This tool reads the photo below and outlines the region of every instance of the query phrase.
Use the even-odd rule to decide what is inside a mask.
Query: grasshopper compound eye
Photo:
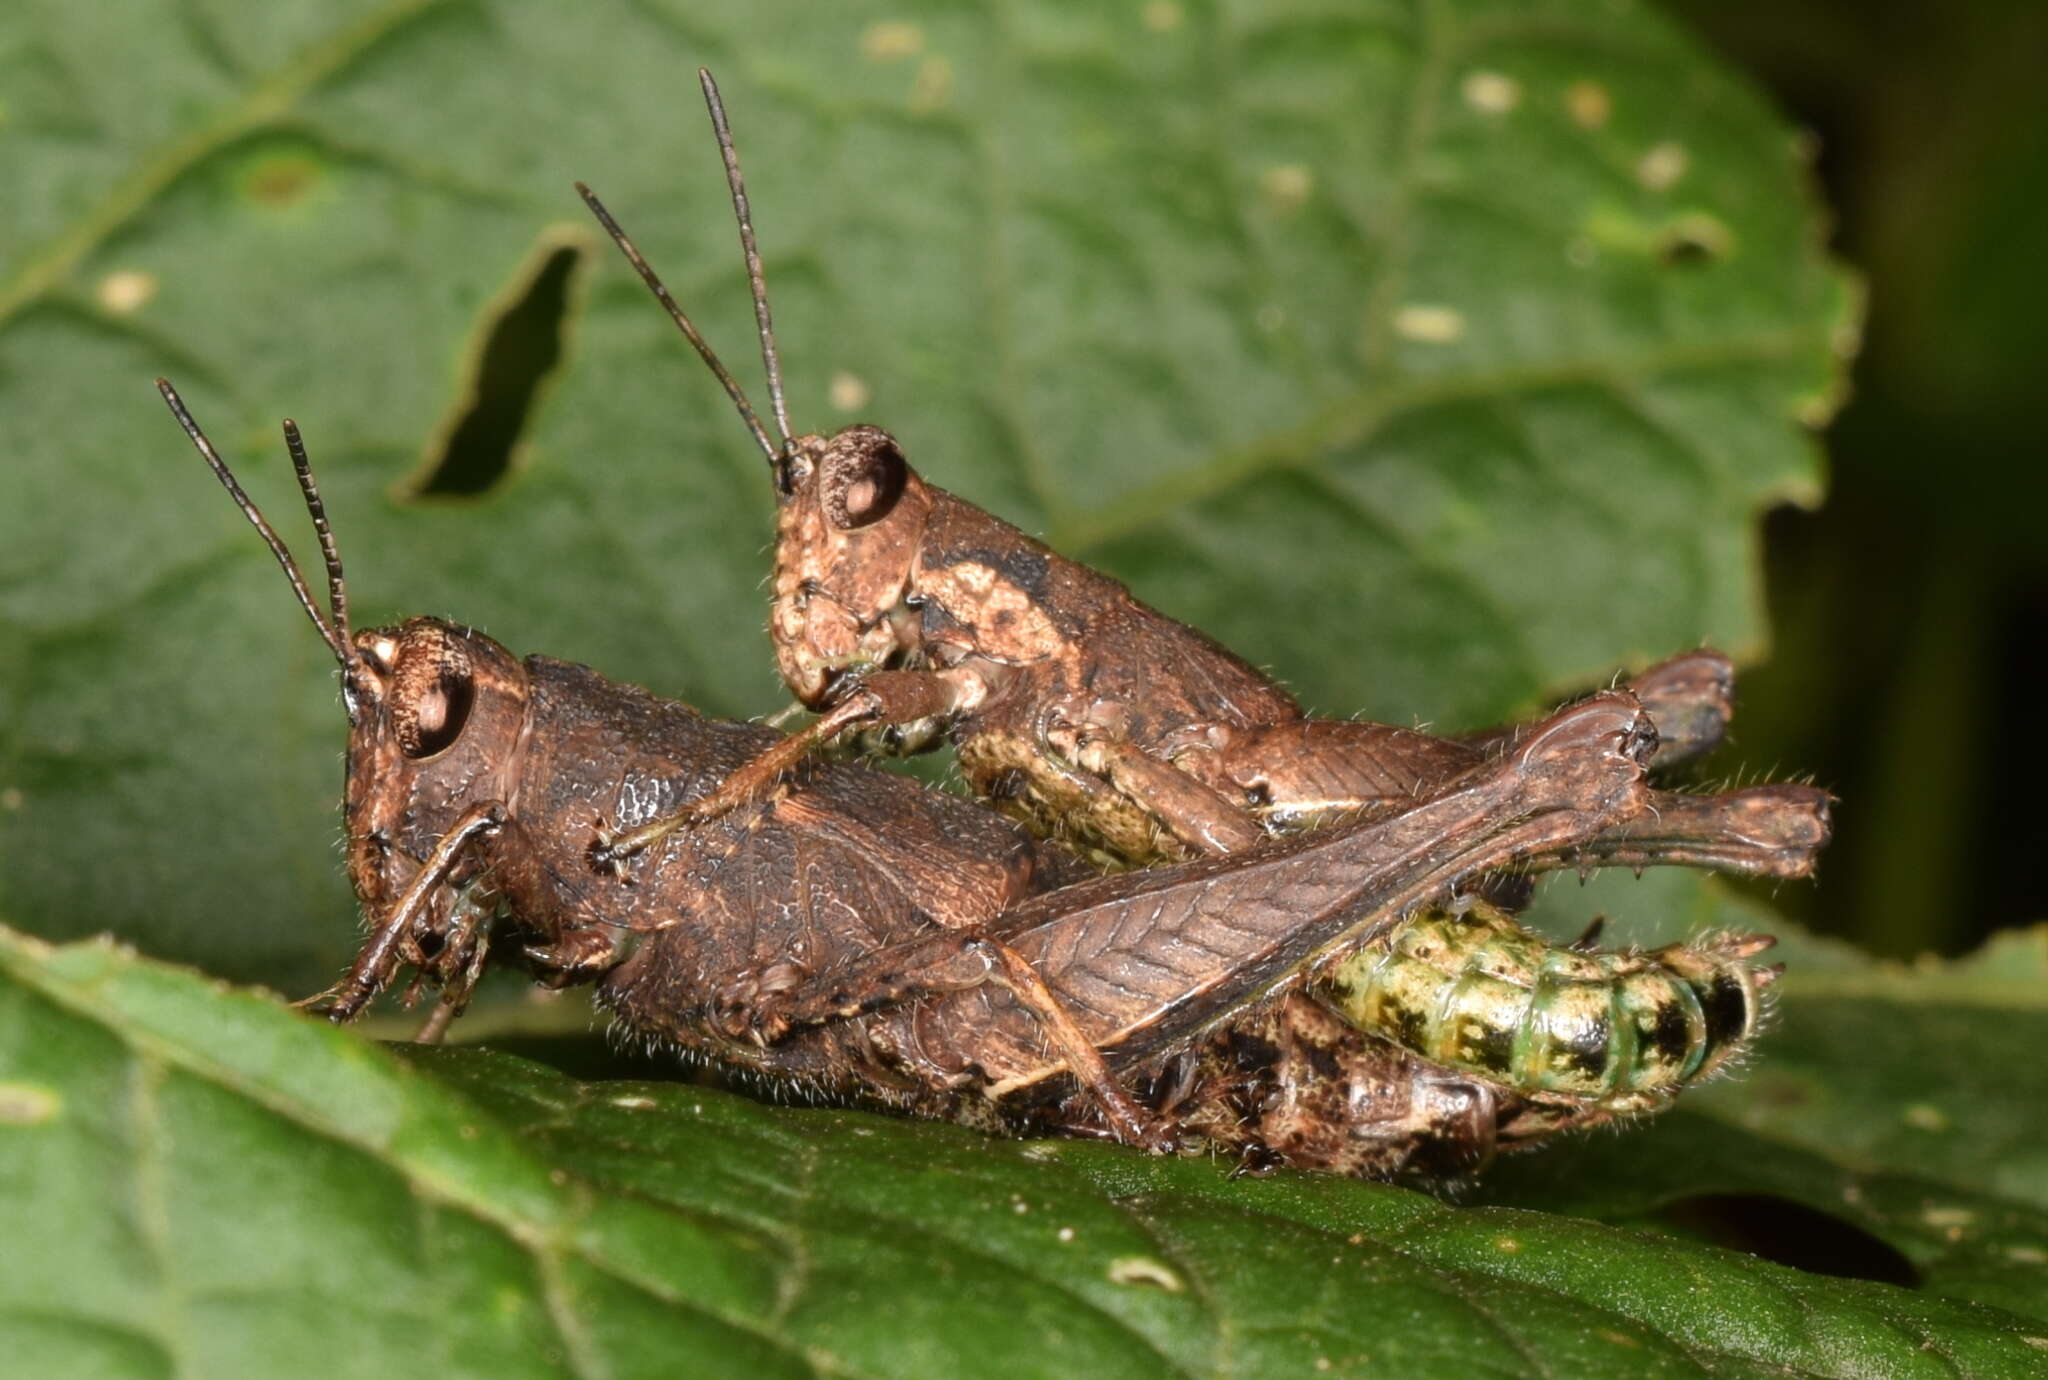
[[[474,682],[467,673],[444,670],[401,720],[400,746],[408,758],[421,759],[438,754],[453,744],[465,726],[474,697]]]
[[[887,433],[871,425],[848,428],[834,438],[824,458],[819,480],[820,494],[828,518],[839,530],[855,530],[883,519],[894,509],[906,486],[907,463],[899,447]]]
[[[456,742],[467,723],[475,698],[475,676],[468,657],[458,641],[436,625],[424,623],[410,629],[402,641],[394,670],[391,715],[400,749],[408,759],[421,760],[444,752]]]

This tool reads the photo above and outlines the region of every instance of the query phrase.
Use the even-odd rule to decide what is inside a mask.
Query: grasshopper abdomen
[[[1515,1087],[1533,1097],[1593,1104],[1612,1112],[1647,1110],[1669,1100],[1682,1086],[1710,1073],[1752,1038],[1761,1015],[1761,991],[1776,973],[1747,963],[1771,941],[1761,936],[1722,935],[1647,951],[1586,952],[1548,942],[1481,901],[1419,913],[1402,924],[1383,949],[1354,953],[1333,967],[1316,986],[1316,994],[1361,1027],[1435,1063]]]

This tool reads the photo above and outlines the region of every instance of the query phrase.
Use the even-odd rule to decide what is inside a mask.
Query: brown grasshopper
[[[1635,1109],[1581,1088],[1521,1090],[1489,1077],[1485,1060],[1444,1067],[1338,1017],[1317,996],[1350,956],[1424,917],[1441,936],[1466,932],[1457,913],[1420,909],[1472,874],[1507,865],[1555,866],[1605,838],[1632,838],[1654,798],[1642,785],[1656,732],[1632,695],[1602,694],[1522,729],[1511,747],[1399,810],[1224,857],[1077,882],[1074,860],[976,805],[855,764],[802,763],[761,799],[665,838],[632,884],[589,869],[581,829],[595,811],[636,822],[699,800],[777,741],[772,728],[706,719],[684,705],[548,657],[518,658],[484,635],[435,618],[351,632],[339,554],[296,426],[284,433],[329,576],[324,614],[295,562],[167,383],[159,384],[172,413],[269,547],[338,663],[350,728],[344,805],[349,869],[370,933],[347,975],[318,999],[334,1021],[352,1020],[408,964],[442,995],[425,1033],[446,1028],[493,954],[556,986],[588,981],[625,1026],[774,1082],[1004,1129],[1103,1134],[1152,1148],[1209,1144],[1265,1161],[1361,1172],[1464,1168],[1491,1151]],[[1603,1087],[1637,1080],[1591,1032],[1556,1051]],[[1685,1058],[1741,1043],[1753,1024],[1753,1001],[1738,1021],[1696,1031]]]
[[[829,435],[791,435],[763,273],[737,157],[715,82],[700,70],[737,217],[779,443],[771,438],[739,386],[607,210],[582,183],[582,196],[726,390],[769,462],[779,511],[770,630],[781,675],[800,702],[821,715],[681,811],[633,826],[600,820],[592,861],[612,871],[672,831],[755,799],[806,754],[846,734],[875,731],[920,746],[950,735],[962,774],[979,794],[1032,826],[1116,865],[1233,853],[1280,831],[1412,803],[1471,770],[1513,740],[1510,728],[1458,740],[1385,724],[1309,717],[1278,683],[1203,635],[1141,603],[1120,582],[1064,557],[980,508],[922,480],[887,431],[862,423]],[[1663,792],[1656,800],[1657,860],[1781,876],[1803,875],[1829,834],[1828,796],[1807,786],[1771,785],[1709,798]],[[1652,668],[1631,684],[1663,735],[1659,766],[1695,755],[1718,743],[1730,711],[1732,667],[1719,653],[1701,649]],[[1635,861],[1625,840],[1606,837],[1582,858],[1589,865]]]

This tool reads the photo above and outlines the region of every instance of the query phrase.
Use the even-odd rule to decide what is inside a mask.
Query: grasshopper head
[[[517,783],[529,697],[528,678],[519,661],[503,646],[480,633],[437,619],[417,616],[396,627],[361,631],[352,638],[353,657],[344,669],[344,693],[351,719],[345,804],[349,872],[359,897],[372,911],[397,897],[439,840],[470,805],[488,801],[508,802]]]
[[[848,427],[828,438],[812,435],[792,439],[777,466],[778,526],[770,628],[782,676],[798,698],[815,707],[842,673],[888,664],[911,646],[904,605],[931,504],[931,491],[908,465],[897,442],[882,428],[864,424]]]

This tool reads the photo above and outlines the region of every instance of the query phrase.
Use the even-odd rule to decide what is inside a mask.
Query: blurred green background
[[[2040,355],[2048,307],[2048,8],[2028,0],[1973,0],[1941,6],[1898,0],[1673,0],[1672,11],[1730,59],[1767,84],[1784,112],[1819,136],[1817,172],[1837,219],[1834,248],[1865,274],[1869,313],[1851,401],[1829,430],[1830,496],[1817,512],[1774,512],[1767,526],[1774,655],[1745,680],[1738,737],[1746,764],[1809,771],[1840,795],[1839,832],[1818,887],[1783,888],[1773,899],[1784,910],[1882,953],[1962,952],[1993,928],[2048,917],[2048,744],[2033,731],[2048,670],[2048,394]]]

